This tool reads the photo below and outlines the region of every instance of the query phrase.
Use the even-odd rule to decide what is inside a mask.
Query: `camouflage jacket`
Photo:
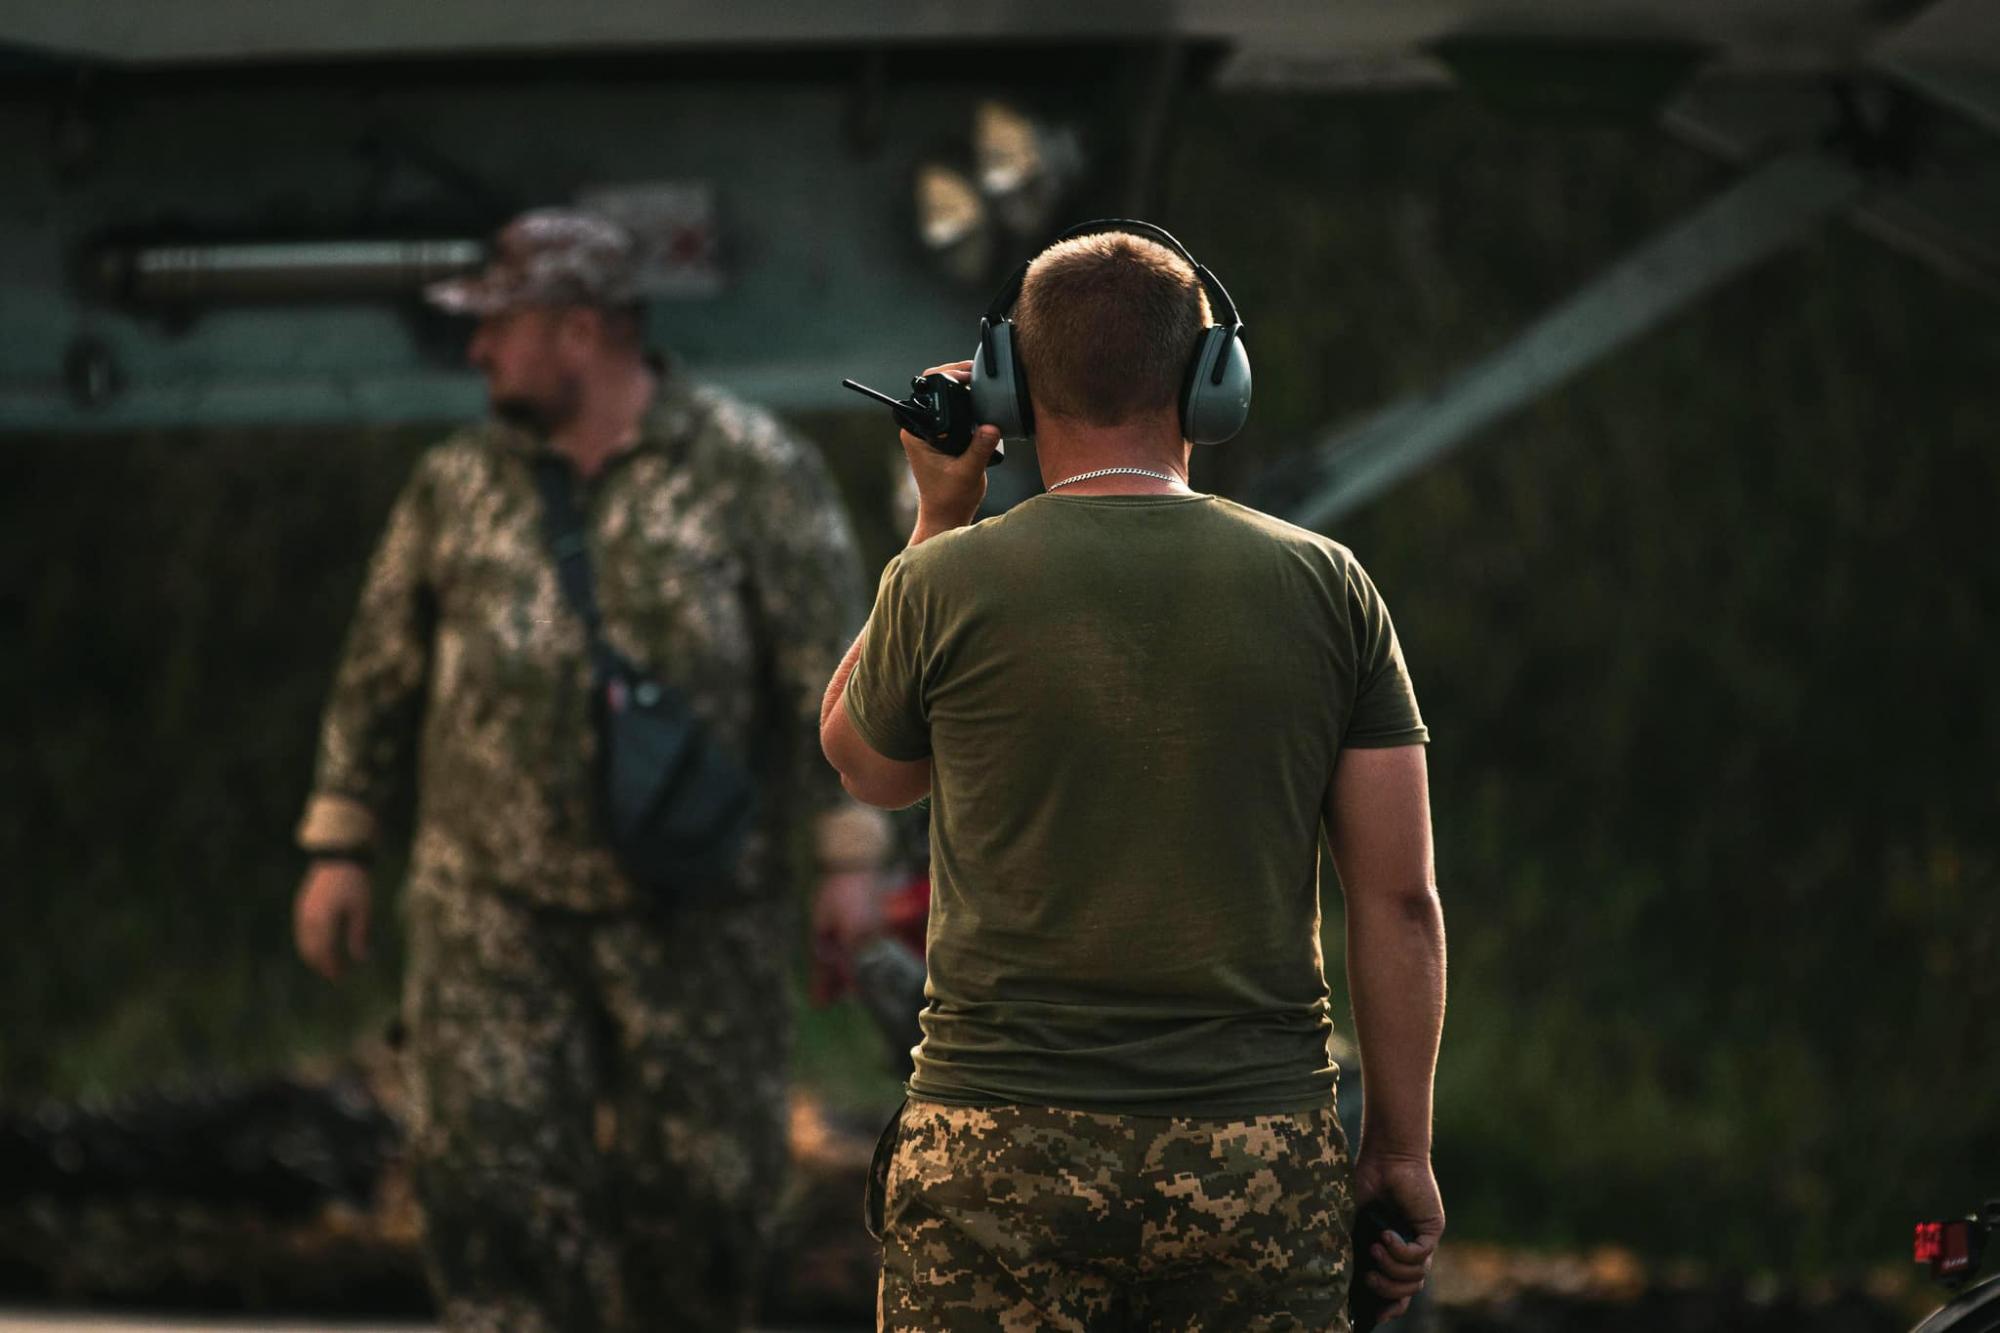
[[[590,677],[583,626],[561,595],[544,541],[532,460],[547,446],[528,433],[491,421],[456,435],[424,455],[398,500],[370,566],[323,719],[315,784],[298,836],[307,849],[368,844],[413,745],[418,789],[412,877],[485,888],[576,911],[632,906],[635,895],[598,835]],[[839,812],[845,799],[817,744],[818,706],[827,681],[865,614],[862,577],[847,519],[819,457],[764,414],[720,393],[666,376],[637,442],[577,489],[608,642],[682,691],[720,739],[755,767],[764,811],[745,860],[745,893],[774,893],[782,881],[786,831],[804,814]]]

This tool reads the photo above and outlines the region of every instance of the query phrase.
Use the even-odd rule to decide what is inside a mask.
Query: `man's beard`
[[[521,395],[497,396],[491,399],[491,409],[501,421],[540,436],[548,437],[573,420],[577,411],[580,395],[576,385],[567,385],[554,393],[541,397]]]

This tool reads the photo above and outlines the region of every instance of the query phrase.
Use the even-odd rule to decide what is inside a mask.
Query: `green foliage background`
[[[1452,1003],[1439,1082],[1439,1162],[1457,1234],[1534,1243],[1626,1241],[1653,1253],[1815,1270],[1897,1259],[1913,1215],[2000,1192],[2000,1066],[1985,1028],[2000,998],[2000,851],[1995,842],[2000,706],[1990,679],[1997,564],[1986,534],[2000,488],[1989,406],[2000,361],[2000,309],[1837,227],[1714,297],[1339,526],[1390,598],[1430,723],[1439,860],[1453,947]],[[1,1097],[97,1095],[188,1073],[268,1069],[340,1050],[385,1026],[394,1009],[395,932],[358,986],[319,985],[290,956],[291,826],[305,790],[315,717],[369,544],[426,432],[235,431],[11,440],[0,446],[0,694],[10,718],[0,753]],[[1435,382],[1726,181],[1727,173],[1647,130],[1516,127],[1460,98],[1332,100],[1231,95],[1185,104],[1160,215],[1223,274],[1249,319],[1258,375],[1256,423],[1236,445],[1198,458],[1197,485],[1238,494],[1261,467],[1341,420]],[[880,423],[843,414],[802,420],[827,446],[875,555],[893,545]],[[874,1046],[847,1013],[809,1020],[802,1072],[846,1098],[880,1094]]]
[[[1807,1268],[1898,1258],[1918,1210],[1965,1208],[2000,1185],[2000,1067],[1988,1025],[2000,999],[2000,880],[1995,841],[2000,709],[1988,675],[2000,566],[1985,533],[2000,487],[1991,411],[2000,309],[1837,226],[1708,300],[1336,529],[1385,588],[1429,719],[1440,873],[1454,958],[1437,1127],[1440,1172],[1461,1231],[1566,1242],[1623,1239],[1649,1249],[1745,1263],[1776,1257]],[[1648,131],[1514,128],[1455,99],[1332,105],[1244,100],[1209,107],[1177,166],[1173,216],[1227,275],[1253,329],[1259,452],[1431,383],[1723,184],[1728,174]],[[1246,161],[1277,163],[1249,208],[1229,190],[1192,188]],[[1259,461],[1218,452],[1210,485],[1225,492]]]

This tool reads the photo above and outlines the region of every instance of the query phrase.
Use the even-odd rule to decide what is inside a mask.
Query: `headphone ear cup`
[[[1181,403],[1181,422],[1185,438],[1196,444],[1220,444],[1234,437],[1246,422],[1252,393],[1251,366],[1239,326],[1212,326],[1205,331],[1189,369]]]
[[[971,388],[976,425],[993,424],[1000,429],[1003,439],[1023,440],[1032,435],[1032,410],[1029,404],[1025,381],[1014,355],[1012,322],[1004,319],[994,324],[982,319],[980,345],[973,357]]]

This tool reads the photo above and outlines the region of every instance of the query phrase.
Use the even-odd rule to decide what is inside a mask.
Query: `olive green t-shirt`
[[[904,552],[887,566],[843,704],[861,737],[890,759],[932,758],[929,981],[911,1093],[933,1100],[976,1105],[1015,1103],[1129,1114],[1247,1117],[1324,1105],[1335,1080],[1319,926],[1319,828],[1340,750],[1425,742],[1427,738],[1385,604],[1351,552],[1330,540],[1215,496],[1045,496]]]

